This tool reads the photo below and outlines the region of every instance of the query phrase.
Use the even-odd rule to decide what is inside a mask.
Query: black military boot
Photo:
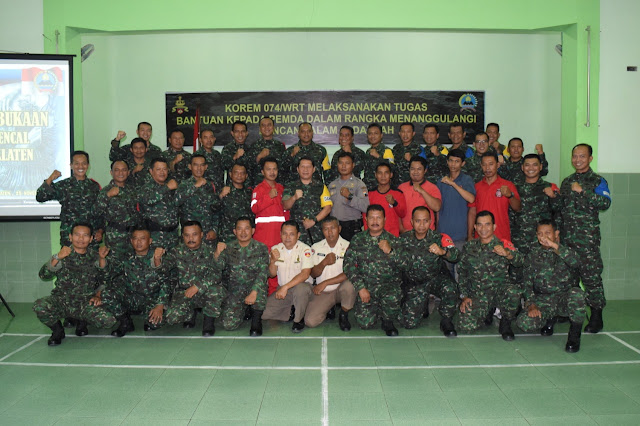
[[[441,320],[440,324],[440,328],[443,333],[445,337],[456,337],[457,333],[454,327],[452,319],[448,317],[443,317]]]
[[[490,326],[491,325],[493,321],[493,317],[495,312],[495,307],[492,308],[491,307],[487,315],[484,320],[484,322],[486,326]]]
[[[423,319],[427,319],[428,318],[430,314],[429,312],[428,305],[427,305],[424,312],[423,313],[422,317]]]
[[[385,331],[386,335],[391,337],[392,336],[398,336],[398,331],[394,325],[392,321],[384,320],[382,320],[382,325],[381,327],[383,331]]]
[[[591,315],[588,323],[584,330],[585,332],[590,333],[596,333],[600,332],[603,328],[602,309],[595,308],[591,308]]]
[[[89,334],[87,324],[87,322],[78,320],[76,324],[75,334],[80,337],[85,336]]]
[[[249,305],[247,305],[243,319],[244,320],[250,320],[252,317],[252,307]]]
[[[215,319],[216,318],[205,315],[203,315],[203,324],[202,335],[206,337],[210,337],[214,335],[215,333]]]
[[[291,307],[290,316],[287,322],[292,322],[294,320],[295,316],[295,306],[292,305]]]
[[[351,327],[351,325],[348,318],[348,311],[343,311],[345,310],[340,309],[339,318],[339,326],[342,331],[350,331]]]
[[[119,318],[119,324],[117,329],[113,331],[112,331],[111,335],[115,337],[121,337],[125,336],[128,331],[130,331],[129,327],[129,323],[131,320],[131,318],[127,316],[129,315],[125,315]]]
[[[336,315],[335,310],[335,305],[327,312],[326,319],[330,320],[334,320]]]
[[[191,318],[183,323],[183,328],[187,329],[194,328],[196,324],[197,315],[197,311],[195,310],[194,310]]]
[[[571,322],[566,345],[565,350],[570,353],[574,353],[579,351],[580,347],[581,331],[582,327],[582,323]]]
[[[75,327],[77,322],[75,319],[71,318],[65,318],[63,325],[64,328],[70,328]]]
[[[304,321],[303,319],[302,321],[298,322],[293,321],[292,328],[292,332],[297,333],[298,333],[302,332],[305,326]]]
[[[556,317],[547,320],[545,325],[541,328],[540,333],[543,336],[552,336],[554,331],[554,326],[556,322]]]
[[[507,341],[511,341],[515,339],[515,336],[512,330],[511,325],[511,320],[508,319],[503,316],[500,321],[499,326],[499,332],[504,340]]]
[[[51,328],[52,334],[47,343],[49,346],[53,346],[60,345],[63,338],[65,338],[65,332],[64,328],[60,322],[61,321],[57,321]]]
[[[249,335],[252,337],[262,336],[263,332],[262,325],[262,320],[261,318],[264,311],[260,310],[252,309],[251,326]]]

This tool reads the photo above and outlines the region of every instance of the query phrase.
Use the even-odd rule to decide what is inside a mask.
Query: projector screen
[[[36,190],[55,169],[63,174],[58,180],[70,177],[70,154],[73,150],[72,103],[72,56],[54,55],[36,55],[0,54],[0,220],[59,220],[60,204],[56,201],[38,203],[35,198]]]

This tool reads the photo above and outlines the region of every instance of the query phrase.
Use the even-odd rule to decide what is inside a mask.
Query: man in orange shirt
[[[426,180],[425,176],[427,169],[427,160],[419,156],[415,156],[411,158],[409,170],[410,181],[401,184],[398,188],[404,195],[406,203],[406,212],[402,219],[400,233],[405,232],[413,229],[411,222],[412,212],[415,207],[419,206],[423,206],[427,207],[430,213],[430,217],[435,218],[435,213],[440,210],[442,203],[442,199],[441,194],[437,186]],[[435,231],[436,221],[432,220],[429,228]]]

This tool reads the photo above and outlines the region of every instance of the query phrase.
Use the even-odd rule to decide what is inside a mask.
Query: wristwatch
[[[52,259],[59,260],[59,258],[58,253],[57,253],[53,255],[52,258]]]

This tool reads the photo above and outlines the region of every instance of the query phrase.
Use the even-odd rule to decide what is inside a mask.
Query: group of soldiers
[[[40,268],[41,279],[58,278],[51,295],[37,300],[33,308],[41,321],[53,330],[48,345],[60,345],[67,327],[75,325],[77,336],[88,335],[88,326],[111,329],[118,338],[134,330],[132,315],[143,314],[145,332],[181,322],[185,328],[195,327],[198,311],[203,315],[202,336],[214,335],[216,320],[227,330],[237,329],[245,320],[250,322],[250,336],[262,336],[262,320],[290,321],[295,334],[337,316],[340,330],[350,331],[349,311],[363,330],[379,326],[389,336],[399,335],[394,323],[410,330],[429,317],[431,294],[439,301],[440,329],[446,337],[476,330],[499,319],[499,332],[505,340],[513,340],[512,322],[524,331],[551,335],[556,321],[570,321],[566,351],[578,352],[587,306],[591,312],[585,331],[597,334],[603,327],[604,298],[598,213],[610,207],[611,199],[606,181],[589,167],[593,157],[590,145],[578,144],[571,153],[575,173],[565,178],[560,187],[542,180],[548,168],[542,145],[525,157],[523,140],[513,137],[506,147],[499,142],[499,125],[490,122],[485,132],[475,133],[473,147],[466,144],[464,127],[454,123],[447,129],[451,147],[440,145],[437,125],[423,126],[423,145],[415,140],[415,127],[411,122],[400,125],[399,142],[391,149],[384,144],[381,126],[374,123],[368,126],[366,152],[354,145],[354,129],[344,125],[339,132],[339,148],[330,161],[325,148],[314,142],[311,123],[299,124],[299,142],[287,148],[274,137],[274,120],[265,116],[260,122],[260,138],[249,145],[247,124],[235,121],[230,129],[233,141],[217,152],[214,131],[206,128],[199,135],[200,148],[191,154],[184,149],[184,134],[179,130],[170,131],[165,152],[151,143],[152,125],[142,121],[131,144],[120,146],[127,133],[120,130],[110,144],[111,182],[104,188],[88,177],[89,154],[80,150],[72,153],[71,177],[55,182],[61,175],[56,169],[37,190],[37,201],[58,200],[61,205],[60,250]]]

